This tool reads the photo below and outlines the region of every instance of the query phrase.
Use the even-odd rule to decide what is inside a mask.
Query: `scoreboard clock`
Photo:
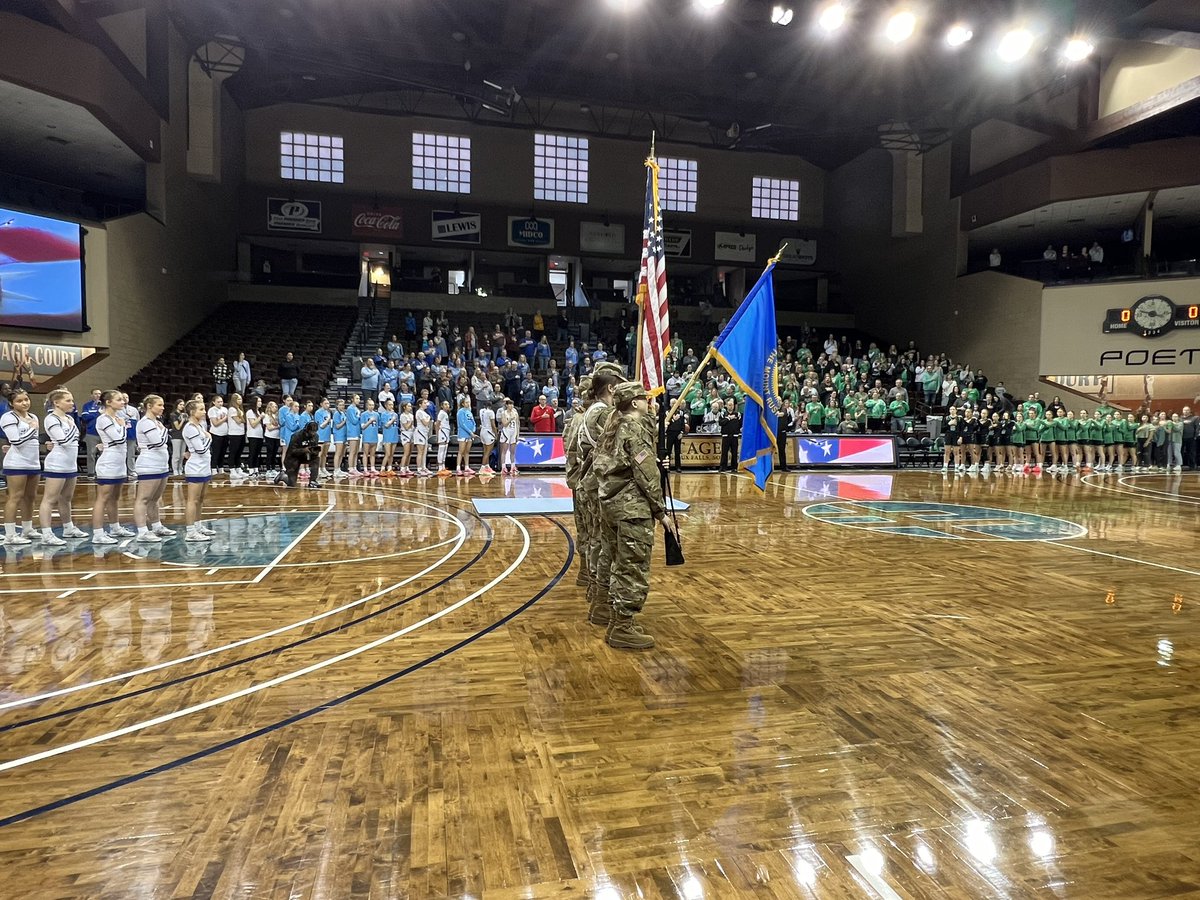
[[[1148,295],[1139,299],[1128,307],[1108,310],[1103,326],[1103,333],[1127,332],[1148,338],[1161,336],[1176,328],[1200,328],[1200,305],[1179,306],[1163,295]]]

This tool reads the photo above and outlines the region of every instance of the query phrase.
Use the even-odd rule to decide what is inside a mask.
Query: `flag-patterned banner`
[[[646,160],[647,174],[642,256],[637,295],[637,301],[643,312],[641,330],[637,340],[638,364],[643,385],[652,397],[664,392],[664,361],[670,345],[670,333],[664,239],[658,184],[659,168],[656,160],[652,157]]]

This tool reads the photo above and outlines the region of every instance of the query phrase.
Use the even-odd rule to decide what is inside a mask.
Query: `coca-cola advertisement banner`
[[[393,206],[375,206],[353,205],[352,234],[356,236],[391,238],[398,238],[402,236],[403,227],[402,208]]]

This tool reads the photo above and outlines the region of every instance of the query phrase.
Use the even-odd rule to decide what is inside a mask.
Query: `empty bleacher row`
[[[149,392],[163,395],[169,402],[201,390],[206,396],[214,390],[212,368],[220,356],[232,367],[238,354],[244,352],[251,365],[252,383],[261,378],[267,383],[267,399],[279,399],[280,385],[276,369],[290,351],[301,368],[299,395],[310,400],[323,396],[333,376],[335,364],[354,327],[357,314],[355,308],[314,305],[240,302],[223,304],[211,316],[127,380],[121,387],[136,401]]]

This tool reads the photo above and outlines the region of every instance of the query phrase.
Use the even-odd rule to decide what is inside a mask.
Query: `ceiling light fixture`
[[[1080,37],[1076,37],[1069,40],[1066,44],[1063,50],[1063,55],[1069,62],[1080,62],[1086,59],[1093,53],[1095,48],[1093,43],[1085,38]]]
[[[818,15],[818,26],[827,33],[832,33],[840,28],[845,24],[847,17],[847,10],[841,3],[835,2],[824,7]]]
[[[997,53],[1001,60],[1008,63],[1013,63],[1018,61],[1026,55],[1032,48],[1034,41],[1033,35],[1027,28],[1019,27],[1010,30],[1003,35],[997,47]]]
[[[694,5],[697,10],[706,14],[710,14],[714,12],[725,3],[725,0],[693,0]]]
[[[794,17],[794,12],[792,8],[781,4],[776,4],[772,7],[771,16],[771,22],[776,25],[782,26],[786,26],[790,24]]]
[[[960,23],[951,26],[947,31],[945,39],[947,44],[951,47],[959,47],[964,45],[970,41],[973,37],[973,32],[969,26]]]
[[[914,13],[910,10],[904,9],[893,14],[887,21],[884,32],[887,39],[893,43],[899,44],[911,37],[915,31],[917,19]]]
[[[606,0],[608,6],[613,9],[620,12],[630,12],[636,6],[640,5],[640,0]]]

